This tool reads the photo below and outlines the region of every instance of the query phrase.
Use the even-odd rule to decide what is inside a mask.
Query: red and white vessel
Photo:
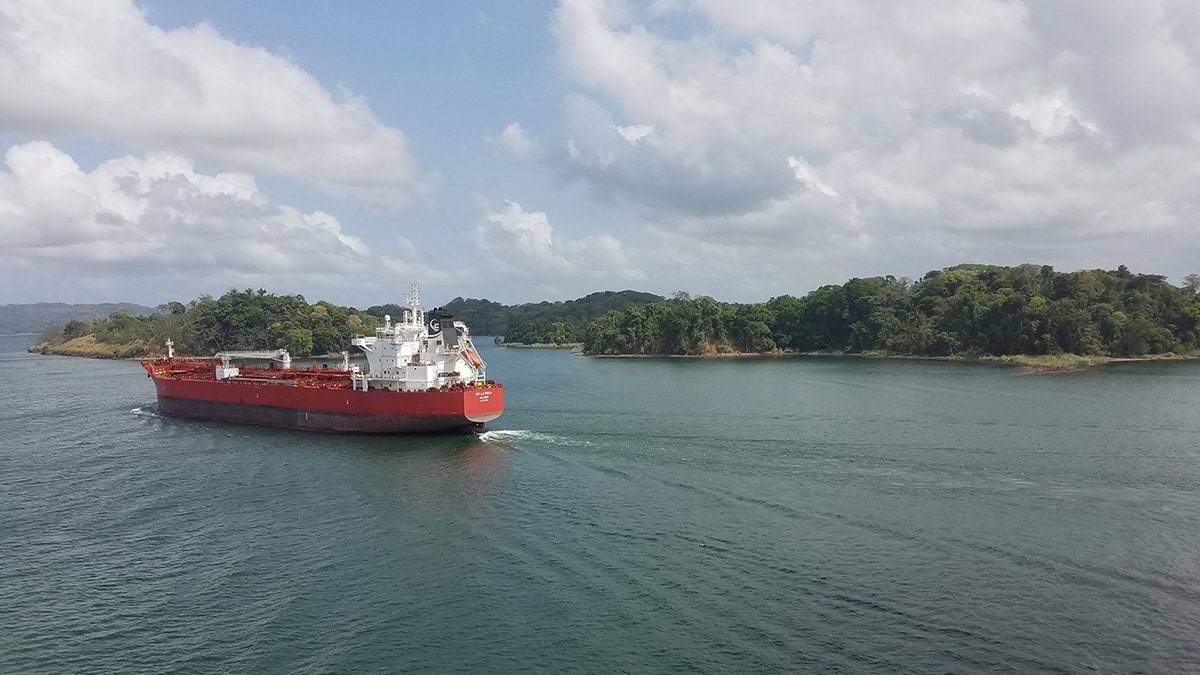
[[[423,313],[416,289],[408,298],[409,308],[395,324],[389,315],[374,336],[356,336],[350,343],[365,352],[367,368],[351,363],[346,351],[340,366],[293,367],[290,356],[284,349],[271,352],[219,352],[214,358],[175,358],[168,340],[168,357],[141,362],[156,386],[159,412],[166,415],[336,433],[414,433],[479,429],[503,413],[503,384],[486,379],[486,366],[472,342],[467,327],[439,308]],[[272,359],[267,365],[246,366],[250,359]]]

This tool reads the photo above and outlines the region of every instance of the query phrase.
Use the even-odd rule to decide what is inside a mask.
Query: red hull
[[[500,416],[503,410],[503,386],[492,381],[481,387],[465,386],[415,392],[373,390],[365,392],[351,389],[349,377],[335,371],[312,369],[283,370],[265,369],[256,374],[265,377],[218,380],[206,374],[211,371],[211,363],[198,368],[190,362],[143,362],[156,387],[160,412],[167,415],[334,433],[415,433],[477,429]]]

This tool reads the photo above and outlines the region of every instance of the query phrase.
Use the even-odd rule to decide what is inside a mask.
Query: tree
[[[70,320],[64,327],[62,331],[64,339],[68,341],[88,334],[92,331],[92,324],[89,322],[85,322],[77,320]]]
[[[803,316],[804,304],[797,298],[789,294],[772,298],[766,303],[766,307],[774,317],[774,321],[770,325],[772,329],[772,339],[780,349],[797,348],[801,341],[799,337],[803,329]]]
[[[594,320],[588,325],[584,336],[583,347],[585,353],[606,355],[628,353],[643,353],[630,350],[630,346],[624,340],[625,335],[621,329],[621,322],[625,314],[619,310],[612,310]]]
[[[772,335],[771,325],[775,322],[776,318],[767,306],[759,304],[741,305],[734,313],[730,329],[730,335],[739,351],[746,352],[766,352],[775,351],[777,347]]]
[[[285,332],[282,347],[292,354],[298,356],[306,356],[312,354],[314,344],[312,331],[305,328],[291,328]]]

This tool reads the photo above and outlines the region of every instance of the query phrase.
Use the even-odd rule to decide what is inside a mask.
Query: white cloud
[[[554,250],[552,229],[545,213],[539,212],[525,212],[517,202],[507,201],[505,210],[488,213],[479,229],[481,241],[486,247],[504,249],[516,254],[524,261],[547,267],[566,266],[566,260]]]
[[[582,275],[597,279],[642,279],[642,274],[631,265],[630,259],[619,240],[606,232],[573,240],[561,241],[557,239],[546,212],[526,212],[519,203],[506,200],[503,208],[488,213],[477,229],[477,244],[490,254],[494,264],[520,276],[537,279],[539,283],[551,283]]]
[[[838,193],[819,179],[815,170],[802,158],[787,156],[788,165],[792,168],[797,180],[801,183],[814,189],[830,197],[839,197]]]
[[[167,31],[148,23],[143,13],[128,0],[64,0],[54,3],[14,0],[0,5],[0,127],[39,138],[98,137],[118,139],[138,152],[163,150],[208,159],[246,172],[278,175],[316,186],[329,194],[394,206],[428,191],[437,179],[418,168],[403,132],[380,121],[363,98],[344,89],[333,95],[298,65],[263,48],[234,43],[206,24]]]
[[[1012,118],[1026,122],[1036,135],[1042,139],[1046,139],[1063,136],[1073,130],[1081,130],[1090,135],[1098,135],[1101,131],[1095,123],[1083,119],[1066,91],[1060,90],[1052,93],[1032,95],[1024,100],[1012,102],[1007,109]]]
[[[498,143],[515,157],[522,160],[532,158],[540,153],[540,147],[536,140],[516,121],[507,125],[497,138],[488,140]]]
[[[343,231],[336,218],[320,211],[305,213],[286,205],[274,204],[259,192],[251,175],[229,173],[210,175],[197,172],[189,160],[170,153],[123,157],[105,162],[91,172],[84,172],[70,156],[46,142],[33,142],[8,148],[5,159],[9,171],[0,172],[0,259],[33,263],[68,274],[112,274],[151,277],[156,275],[202,277],[263,274],[352,273],[371,255],[363,241]]]
[[[1200,41],[1189,28],[1200,20],[1200,7],[1164,0],[1132,5],[1120,2],[1050,4],[1004,0],[971,0],[954,4],[917,0],[881,5],[860,0],[734,3],[713,0],[643,3],[597,0],[562,0],[551,18],[559,67],[575,90],[563,100],[567,151],[556,159],[566,176],[584,182],[598,201],[632,206],[683,251],[715,243],[725,258],[743,266],[773,259],[783,241],[794,260],[815,251],[868,257],[913,255],[929,268],[962,261],[962,257],[932,258],[931,251],[998,262],[1067,260],[1064,243],[1076,247],[1100,239],[1133,241],[1149,232],[1198,247],[1192,225],[1200,216],[1200,201],[1193,187],[1200,178]],[[1097,243],[1090,267],[1122,263],[1121,250]],[[1174,251],[1176,268],[1193,264]]]
[[[653,133],[654,129],[652,125],[634,125],[620,126],[615,124],[610,127],[615,130],[624,140],[632,146],[636,146],[639,142],[648,137]]]

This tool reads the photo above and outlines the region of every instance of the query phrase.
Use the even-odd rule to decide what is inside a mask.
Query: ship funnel
[[[441,334],[442,338],[447,349],[457,349],[459,345],[459,335],[454,325],[453,315],[440,308],[436,308],[427,313],[427,327],[431,337]]]

